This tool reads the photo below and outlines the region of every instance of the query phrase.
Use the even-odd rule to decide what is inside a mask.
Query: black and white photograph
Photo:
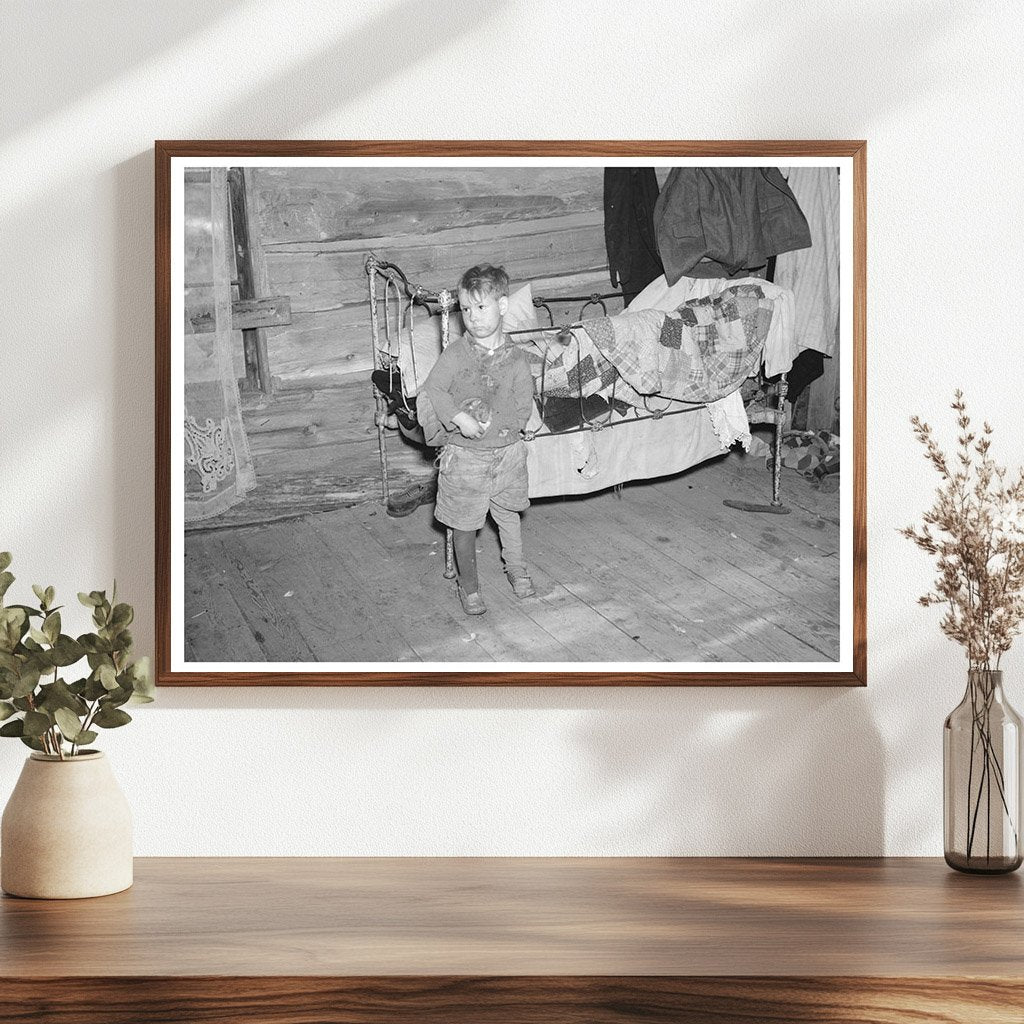
[[[694,143],[676,153],[593,156],[427,156],[408,143],[402,155],[176,155],[167,143],[168,330],[157,396],[169,443],[158,446],[158,480],[166,473],[166,655],[160,667],[170,681],[180,674],[393,682],[485,681],[530,673],[552,682],[601,676],[672,683],[732,681],[862,682],[855,667],[857,560],[855,417],[864,415],[855,387],[854,160],[848,151],[700,156]]]

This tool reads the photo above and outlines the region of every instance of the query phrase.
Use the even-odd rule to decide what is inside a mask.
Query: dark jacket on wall
[[[659,190],[654,168],[610,167],[604,170],[604,208],[605,239],[612,287],[620,287],[627,303],[663,272],[654,229],[654,212]]]
[[[673,286],[683,275],[701,278],[743,276],[766,265],[768,258],[783,252],[809,247],[812,242],[807,222],[793,194],[778,168],[732,167],[713,168],[687,167],[672,169],[654,208],[658,247],[668,283]]]

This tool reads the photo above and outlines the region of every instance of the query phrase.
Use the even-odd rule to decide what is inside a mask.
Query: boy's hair
[[[488,264],[481,264],[471,268],[462,275],[458,285],[458,291],[474,295],[492,296],[490,295],[508,296],[510,279],[503,267],[498,267]]]

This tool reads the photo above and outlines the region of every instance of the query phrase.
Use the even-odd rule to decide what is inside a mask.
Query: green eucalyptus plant
[[[32,749],[64,759],[77,755],[80,747],[97,739],[99,729],[119,728],[132,720],[123,705],[152,702],[154,693],[147,657],[131,662],[133,607],[116,601],[116,581],[109,601],[104,590],[78,594],[79,602],[92,609],[92,621],[97,630],[74,638],[61,632],[61,618],[53,587],[32,586],[39,605],[4,604],[5,596],[15,577],[8,571],[11,553],[0,551],[0,722],[0,736],[16,737]],[[85,658],[91,671],[84,678],[68,683],[60,674]]]

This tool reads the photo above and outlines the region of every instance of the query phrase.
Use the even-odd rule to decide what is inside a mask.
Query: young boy
[[[440,460],[435,518],[453,529],[460,601],[467,615],[479,615],[487,611],[479,587],[476,559],[476,537],[489,511],[498,528],[505,570],[517,598],[533,597],[536,591],[524,563],[520,515],[529,505],[526,446],[520,435],[533,409],[533,381],[527,357],[505,337],[502,322],[508,307],[509,278],[504,269],[485,264],[468,269],[459,282],[458,292],[465,333],[448,344],[420,389],[446,432]]]

